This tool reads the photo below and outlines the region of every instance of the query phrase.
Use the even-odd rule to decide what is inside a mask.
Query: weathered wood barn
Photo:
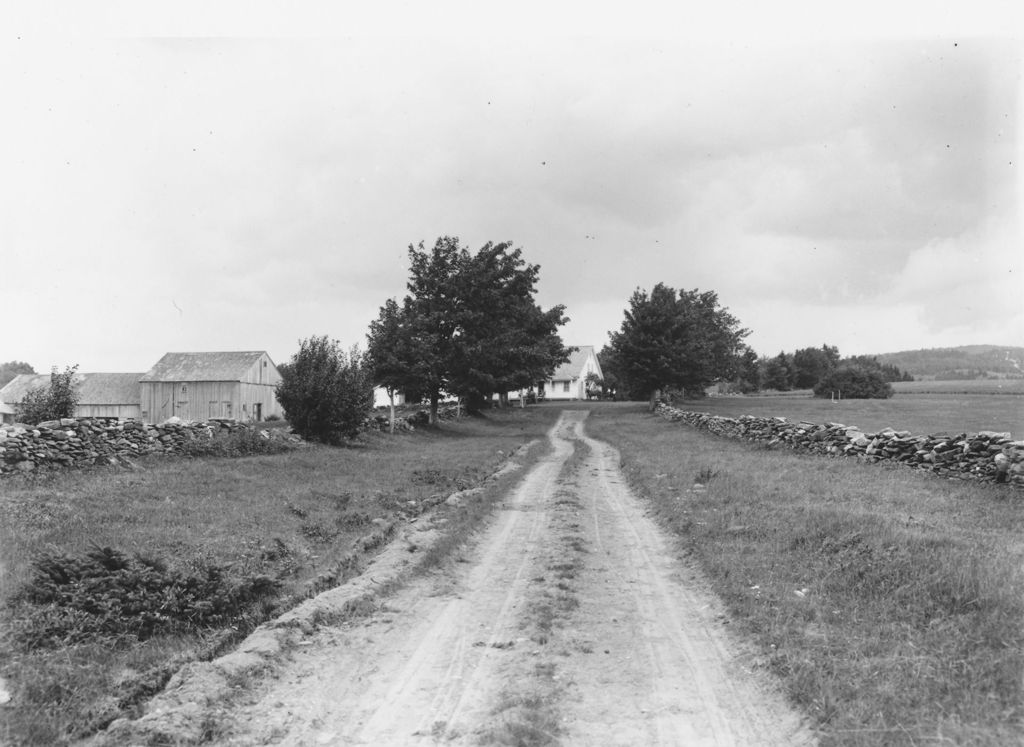
[[[74,373],[73,383],[78,395],[78,401],[74,413],[75,417],[99,417],[140,418],[140,373]],[[50,386],[51,374],[19,374],[0,390],[0,401],[15,411],[29,389]],[[16,417],[12,415],[4,419],[13,421]]]
[[[243,351],[239,352],[209,352],[167,353],[140,379],[141,393],[141,418],[149,422],[160,422],[174,416],[187,420],[206,420],[212,418],[231,418],[243,421],[262,420],[271,415],[283,415],[275,394],[275,387],[281,380],[281,374],[265,351]]]

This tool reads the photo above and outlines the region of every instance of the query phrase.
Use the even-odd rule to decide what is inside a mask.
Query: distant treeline
[[[1013,378],[1024,377],[1024,348],[986,345],[973,345],[953,348],[924,349],[881,354],[877,356],[880,362],[893,365],[910,372],[916,377],[927,377],[942,380],[960,380],[990,378]]]
[[[888,383],[902,381],[914,381],[913,376],[894,365],[880,362],[876,356],[855,356],[841,357],[838,347],[825,345],[819,348],[802,348],[791,353],[783,351],[773,357],[759,357],[754,360],[749,354],[741,365],[735,381],[735,388],[742,392],[754,392],[764,390],[788,391],[800,389],[814,389],[817,394],[827,396],[830,391],[842,389],[845,381],[870,381],[870,387],[878,391],[866,396],[892,396]]]

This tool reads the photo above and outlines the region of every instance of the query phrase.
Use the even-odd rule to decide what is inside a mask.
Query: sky
[[[750,333],[746,342],[762,356],[830,343],[847,355],[973,344],[1024,345],[1024,253],[1021,242],[1022,42],[1007,3],[956,15],[953,4],[906,5],[902,14],[815,16],[811,4],[784,13],[719,4],[715,17],[694,17],[646,4],[583,14],[527,3],[514,15],[471,4],[384,4],[369,18],[328,11],[281,17],[268,2],[240,6],[173,3],[174,14],[138,14],[139,3],[69,4],[63,13],[28,10],[0,24],[0,205],[0,361],[23,359],[40,371],[77,364],[81,371],[146,371],[167,351],[262,350],[286,363],[304,337],[323,335],[365,347],[366,330],[386,299],[406,294],[408,247],[449,234],[473,251],[489,241],[510,241],[541,269],[537,301],[567,306],[566,344],[603,346],[620,326],[632,292],[661,282],[678,289],[712,291]]]

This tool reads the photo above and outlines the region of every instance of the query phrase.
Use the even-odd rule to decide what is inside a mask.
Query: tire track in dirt
[[[271,686],[258,699],[234,714],[227,744],[282,743],[292,745],[407,744],[475,740],[473,733],[490,720],[489,709],[507,676],[503,671],[518,633],[516,614],[523,605],[534,559],[547,540],[548,521],[546,497],[554,493],[560,470],[574,448],[565,435],[568,425],[561,419],[548,433],[551,449],[511,493],[489,527],[466,553],[466,564],[456,564],[455,578],[438,575],[416,580],[387,601],[387,614],[317,634]]]
[[[724,631],[717,601],[700,591],[699,579],[676,560],[667,539],[625,485],[615,449],[584,434],[585,411],[566,411],[548,434],[552,451],[525,476],[458,564],[443,573],[415,580],[387,600],[387,609],[367,619],[319,631],[307,642],[277,676],[231,715],[226,744],[359,745],[523,743],[589,745],[784,745],[813,743],[797,717],[768,686],[743,667]]]
[[[583,601],[575,623],[586,633],[597,661],[583,662],[576,655],[562,667],[574,684],[563,712],[566,744],[776,745],[810,744],[814,740],[765,677],[761,682],[743,667],[722,627],[724,616],[715,597],[700,591],[699,579],[678,562],[663,531],[645,513],[623,479],[618,452],[608,444],[585,436],[582,419],[576,425],[574,435],[587,445],[591,453],[578,474],[578,490],[589,515],[587,540],[592,550],[577,593]]]

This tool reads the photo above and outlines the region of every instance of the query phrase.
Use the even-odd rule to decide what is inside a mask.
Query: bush
[[[15,638],[26,649],[67,645],[98,636],[131,636],[143,640],[162,633],[229,625],[239,619],[259,601],[278,591],[279,582],[265,576],[253,576],[232,583],[218,566],[201,564],[191,573],[169,570],[161,561],[139,557],[131,558],[118,550],[107,547],[95,547],[78,557],[52,553],[43,554],[33,562],[33,576],[16,597],[22,608],[15,621]]]
[[[843,398],[889,398],[893,396],[893,388],[885,379],[880,370],[857,365],[847,365],[839,367],[822,378],[814,388],[815,395],[821,397],[830,397],[834,393]]]
[[[284,369],[283,378],[276,390],[278,399],[293,430],[306,439],[335,445],[357,434],[373,410],[373,387],[361,353],[355,347],[347,356],[337,342],[322,336],[300,341],[300,349]]]
[[[17,407],[19,420],[29,424],[37,424],[45,421],[74,417],[78,396],[74,381],[77,365],[65,369],[64,373],[58,373],[55,367],[51,372],[51,381],[49,385],[37,387],[28,390]]]

